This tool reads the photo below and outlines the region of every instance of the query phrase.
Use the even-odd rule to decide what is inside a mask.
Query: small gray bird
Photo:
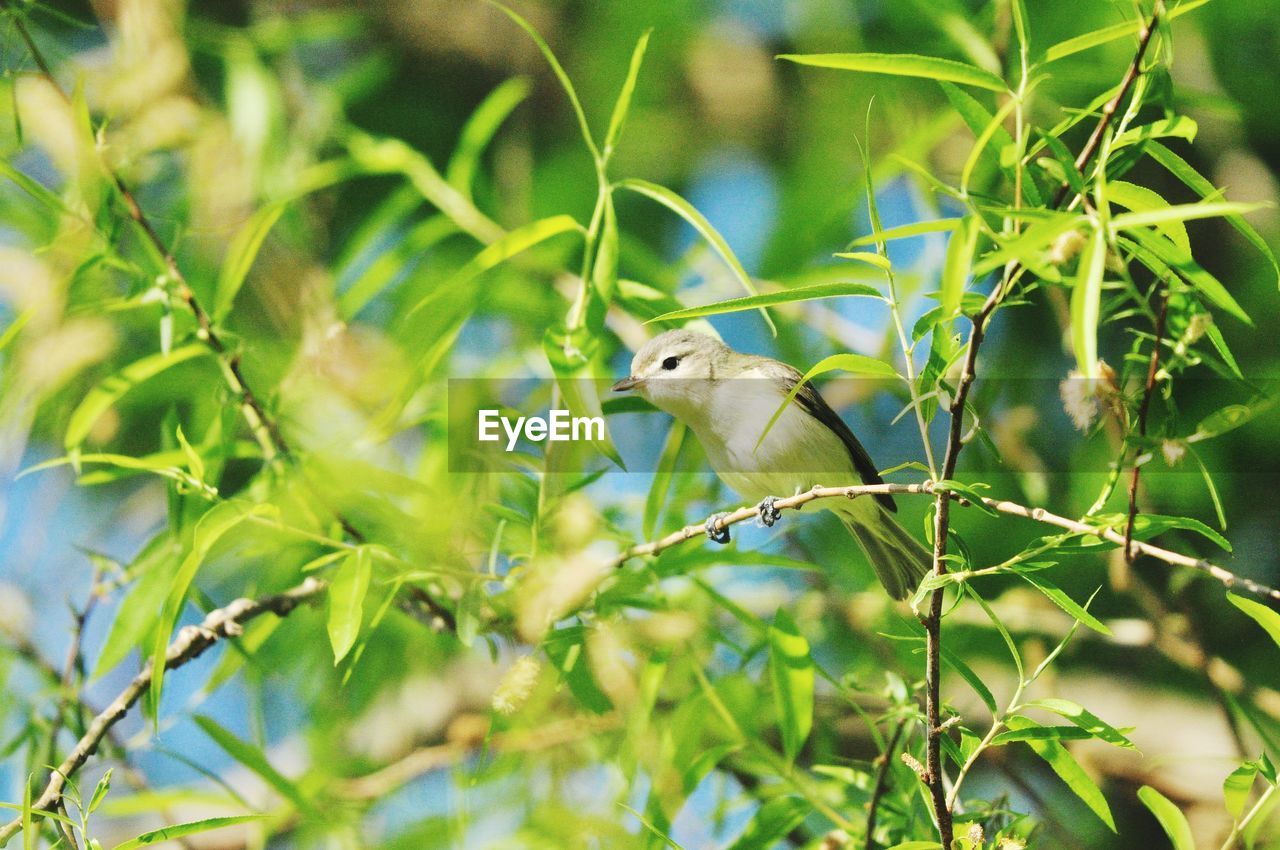
[[[671,330],[649,341],[634,356],[630,376],[614,384],[613,391],[634,390],[658,408],[684,422],[697,436],[719,478],[745,498],[761,504],[760,520],[771,526],[779,514],[771,502],[821,484],[833,486],[851,482],[883,483],[875,465],[851,430],[807,381],[761,441],[761,435],[772,416],[803,376],[791,366],[766,357],[738,353],[711,336],[686,330]],[[871,498],[821,500],[818,504],[836,513],[862,548],[884,587],[896,600],[908,596],[931,567],[931,554],[890,515],[897,508],[889,494]],[[713,518],[708,521],[708,535],[719,542],[728,542],[727,529],[717,534]]]

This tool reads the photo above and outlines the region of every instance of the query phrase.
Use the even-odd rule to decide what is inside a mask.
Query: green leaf
[[[113,850],[131,850],[167,841],[173,841],[191,835],[264,819],[266,815],[253,815],[218,817],[165,827],[145,833],[135,838],[114,846]]]
[[[657,524],[667,497],[673,473],[687,429],[683,422],[674,420],[664,445],[646,501],[642,523],[642,533],[645,540],[652,539],[657,528]]]
[[[1110,636],[1112,632],[1109,628],[1072,599],[1063,591],[1042,577],[1023,572],[1018,574],[1025,580],[1034,586],[1049,599],[1070,615],[1088,627],[1104,635]]]
[[[1139,246],[1152,255],[1165,267],[1175,271],[1212,303],[1249,325],[1253,325],[1252,321],[1220,281],[1197,264],[1192,257],[1164,238],[1150,231],[1140,228],[1130,232]]]
[[[363,621],[363,608],[371,577],[371,558],[365,548],[359,547],[346,557],[334,574],[328,587],[328,608],[327,629],[334,656],[335,666],[344,658],[356,641]]]
[[[1217,197],[1220,193],[1209,180],[1205,178],[1180,156],[1161,143],[1149,140],[1146,149],[1148,155],[1163,166],[1202,198]],[[1226,215],[1227,221],[1266,258],[1272,267],[1280,285],[1280,262],[1265,239],[1259,234],[1255,228],[1239,215]]]
[[[914,840],[894,845],[887,850],[944,850],[941,844],[933,841],[919,840]]]
[[[1233,605],[1256,621],[1270,636],[1280,647],[1280,614],[1265,605],[1228,592],[1227,600]]]
[[[829,356],[813,366],[791,390],[772,416],[757,441],[756,448],[760,446],[777,420],[794,399],[804,385],[815,376],[835,370],[842,370],[875,378],[901,380],[894,367],[883,361],[863,355],[851,353],[843,353]]]
[[[1132,36],[1136,36],[1146,22],[1136,19],[1105,27],[1101,29],[1065,40],[1049,48],[1040,62],[1049,63],[1102,44]],[[1174,19],[1212,1],[1210,0],[1187,0],[1168,10],[1164,17],[1166,21]]]
[[[793,796],[785,796],[772,798],[760,806],[743,834],[727,850],[768,850],[800,824],[811,810],[810,804],[802,798]]]
[[[1175,116],[1132,128],[1116,138],[1112,145],[1112,151],[1134,144],[1160,138],[1181,138],[1189,142],[1193,141],[1198,131],[1198,125],[1194,120],[1184,116]]]
[[[633,51],[627,75],[613,110],[607,131],[603,148],[605,158],[609,157],[621,136],[630,107],[643,59],[652,30],[648,29],[641,35]]]
[[[851,243],[849,247],[857,247],[933,233],[949,231],[957,227],[963,219],[957,218],[942,219],[912,223],[891,228],[885,230],[873,229],[873,233],[857,238]]]
[[[1116,230],[1129,230],[1142,227],[1158,226],[1162,227],[1170,223],[1209,218],[1224,217],[1230,215],[1238,215],[1264,208],[1269,205],[1260,203],[1205,202],[1200,203],[1168,206],[1162,209],[1154,209],[1137,212],[1124,213],[1113,216],[1112,223]],[[1179,250],[1187,250],[1189,246],[1178,245]]]
[[[1133,749],[1134,745],[1128,738],[1113,727],[1083,707],[1071,701],[1057,698],[1045,698],[1025,703],[1024,708],[1039,708],[1054,713],[1075,724],[1091,736],[1117,746]]]
[[[853,260],[869,264],[883,270],[887,271],[891,270],[892,266],[888,258],[877,253],[865,252],[838,252],[833,255],[838,258]]]
[[[1157,819],[1171,841],[1174,850],[1196,850],[1193,834],[1189,823],[1179,807],[1151,786],[1144,786],[1138,790],[1138,797]]]
[[[1024,742],[1050,766],[1053,771],[1063,780],[1071,791],[1105,824],[1115,833],[1115,822],[1105,798],[1094,782],[1063,745],[1057,742],[1029,739]],[[1011,716],[1005,721],[1010,728],[1016,730],[1026,729],[1034,725],[1030,720],[1016,716]]]
[[[811,730],[813,718],[815,670],[808,643],[786,611],[779,609],[769,630],[769,661],[774,700],[783,742],[783,751],[788,761],[793,761],[803,747]]]
[[[1225,806],[1232,817],[1233,821],[1238,821],[1242,815],[1251,792],[1252,787],[1259,772],[1259,764],[1255,761],[1248,761],[1235,769],[1224,781],[1223,789]]]
[[[1219,533],[1201,521],[1189,517],[1149,514],[1139,514],[1134,521],[1134,538],[1141,540],[1149,539],[1172,529],[1191,531],[1204,537],[1227,552],[1232,552],[1232,547],[1229,541]]]
[[[38,182],[12,166],[6,158],[0,158],[0,177],[5,177],[12,181],[27,194],[46,207],[61,214],[68,212],[68,208],[57,194],[48,189]]]
[[[945,318],[954,316],[958,310],[970,271],[979,233],[978,220],[973,216],[967,216],[962,221],[960,227],[953,231],[949,239],[941,280],[941,298],[942,314]]]
[[[97,810],[110,790],[113,768],[108,768],[97,784],[94,792],[90,800],[86,811],[89,815]]]
[[[1162,197],[1151,189],[1121,180],[1112,180],[1107,183],[1107,198],[1110,203],[1117,204],[1135,212],[1146,212],[1171,209],[1171,205]],[[1162,233],[1181,249],[1190,254],[1191,247],[1187,231],[1180,219],[1156,223]]]
[[[285,210],[286,202],[280,201],[263,207],[251,215],[233,237],[223,261],[217,284],[212,314],[215,322],[223,320],[227,315],[253,264],[267,235]]]
[[[582,227],[569,215],[557,215],[542,219],[512,230],[484,248],[440,286],[440,290],[455,289],[467,285],[481,274],[496,267],[507,260],[553,237],[571,231],[582,232]],[[411,316],[435,299],[438,291],[434,290],[410,309],[406,316]]]
[[[573,417],[604,417],[597,387],[591,372],[591,361],[598,345],[598,337],[585,327],[569,330],[559,324],[548,328],[543,337],[543,349],[551,366],[566,407]],[[625,470],[625,465],[606,427],[601,440],[592,435],[591,445],[619,467]],[[551,447],[558,444],[546,443]]]
[[[152,673],[149,707],[153,723],[157,720],[165,671],[167,650],[171,634],[185,602],[189,588],[202,562],[220,538],[250,516],[263,514],[272,509],[266,505],[249,505],[242,501],[227,501],[216,504],[205,513],[196,524],[189,549],[169,584],[169,590],[157,624],[151,653]]]
[[[969,64],[947,59],[910,54],[850,53],[831,54],[784,54],[776,58],[808,66],[930,79],[970,85],[999,92],[1007,91],[1006,83],[994,73]]]
[[[995,747],[1005,746],[1011,743],[1033,741],[1087,740],[1091,737],[1089,733],[1077,726],[1043,726],[1030,721],[1033,725],[1017,730],[1009,730],[1001,733],[992,740],[990,746]]]
[[[136,385],[174,366],[209,352],[203,344],[192,344],[172,351],[168,354],[158,353],[141,358],[105,379],[84,398],[72,413],[68,421],[64,442],[67,451],[73,455],[77,454],[83,442],[100,416]]]
[[[1102,285],[1105,270],[1106,244],[1104,231],[1098,228],[1093,230],[1079,260],[1079,267],[1071,298],[1071,319],[1073,348],[1081,375],[1090,380],[1098,377],[1097,333],[1100,319]]]
[[[289,801],[301,812],[314,812],[313,807],[300,790],[296,784],[281,774],[270,764],[262,750],[241,739],[209,717],[197,714],[193,719],[200,728],[222,749],[237,762],[254,773],[284,798]]]
[[[598,162],[602,159],[594,141],[581,102],[568,75],[553,52],[535,28],[513,10],[495,0],[486,0],[492,5],[498,8],[526,32],[535,43],[547,61],[568,97],[578,122],[585,143],[593,159]]]
[[[640,194],[658,202],[680,216],[702,236],[720,256],[750,295],[759,295],[757,288],[738,259],[722,236],[701,213],[682,197],[663,186],[639,179],[629,179],[619,182],[617,186]],[[771,331],[776,336],[777,330],[766,310],[760,308],[761,314]]]
[[[472,197],[472,185],[479,166],[481,155],[505,120],[528,96],[532,89],[530,78],[519,76],[506,80],[490,92],[470,116],[463,128],[445,171],[445,178],[451,186],[468,198]]]
[[[607,312],[618,287],[619,251],[619,235],[616,213],[611,192],[604,194],[601,229],[591,270],[591,296],[588,306],[586,325],[594,333],[599,334],[603,329]]]
[[[707,305],[681,309],[665,313],[646,321],[646,323],[672,321],[755,309],[787,303],[811,301],[819,299],[850,296],[882,298],[879,290],[867,284],[851,282],[837,282],[815,284],[758,295],[735,298]]]
[[[950,666],[966,681],[988,708],[994,716],[998,710],[994,695],[972,668],[953,650],[944,644],[941,649],[943,660]]]

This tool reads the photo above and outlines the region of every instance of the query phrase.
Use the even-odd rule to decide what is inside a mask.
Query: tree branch
[[[901,496],[914,495],[944,498],[963,507],[979,502],[985,507],[998,513],[1025,518],[1076,534],[1095,536],[1120,546],[1125,544],[1124,534],[1113,527],[1067,518],[1039,507],[1029,507],[1015,502],[984,497],[974,499],[928,481],[911,484],[886,483],[869,485],[862,484],[844,487],[815,487],[794,496],[775,500],[772,505],[779,510],[796,510],[816,500],[832,498],[852,499],[867,496],[886,495]],[[1188,567],[1205,573],[1228,588],[1242,590],[1280,604],[1280,590],[1238,575],[1205,559],[1182,554],[1147,542],[1134,540],[1132,544],[1134,551],[1173,566]],[[611,562],[614,567],[619,567],[632,558],[656,554],[692,539],[705,537],[707,524],[691,524],[656,540],[632,546],[619,553]],[[739,508],[716,519],[713,528],[719,530],[756,518],[760,508],[754,505]]]
[[[311,576],[299,585],[277,594],[256,599],[239,599],[222,608],[210,612],[199,625],[183,627],[166,651],[165,669],[175,669],[198,657],[219,640],[240,634],[243,624],[264,614],[273,613],[283,618],[304,602],[316,596],[325,589],[327,583]],[[123,691],[105,708],[92,719],[87,730],[70,753],[50,774],[46,787],[32,804],[32,811],[46,813],[54,811],[60,803],[66,783],[85,763],[112,729],[151,686],[153,666],[148,662]],[[22,828],[22,818],[17,818],[0,829],[0,847]]]
[[[1159,369],[1160,351],[1164,338],[1169,301],[1169,294],[1167,290],[1163,294],[1155,325],[1155,339],[1150,359],[1143,393],[1138,412],[1138,432],[1141,439],[1146,437],[1150,403],[1156,386]],[[1138,512],[1138,497],[1141,469],[1139,459],[1135,458],[1131,476],[1128,497],[1128,515],[1125,533],[1124,557],[1130,564],[1134,559],[1131,544],[1132,536]]]
[[[941,841],[944,846],[950,846],[952,840],[951,813],[947,805],[942,773],[940,711],[940,661],[943,594],[940,588],[932,593],[928,614],[921,619],[926,632],[926,711],[927,735],[925,776],[935,808]],[[979,312],[974,316],[964,364],[953,401],[949,408],[949,431],[941,477],[945,480],[953,477],[960,452],[963,448],[963,422],[968,396],[976,375],[976,363],[988,321],[1022,270],[1016,263],[1009,266],[1005,275],[993,288]],[[1099,122],[1075,161],[1076,169],[1082,172],[1094,157],[1121,103],[1128,94],[1141,71],[1141,65],[1163,10],[1163,0],[1157,0],[1150,21],[1140,32],[1138,48],[1114,96],[1104,105]],[[950,498],[939,492],[935,503],[934,542],[934,575],[946,574],[945,559],[949,529]],[[1058,208],[1069,192],[1069,184],[1065,180],[1054,197],[1052,208]]]

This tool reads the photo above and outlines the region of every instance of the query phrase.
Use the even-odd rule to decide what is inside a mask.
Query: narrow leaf
[[[334,656],[335,666],[344,658],[354,644],[363,622],[363,608],[371,577],[371,560],[367,550],[361,547],[346,557],[333,576],[328,588],[328,608],[327,629]]]
[[[1029,739],[1024,742],[1051,767],[1050,768],[1063,780],[1071,791],[1105,824],[1115,833],[1115,822],[1105,798],[1099,788],[1063,745],[1057,742]],[[1020,730],[1035,725],[1027,719],[1012,715],[1006,722],[1011,729]]]
[[[158,353],[141,358],[104,380],[85,397],[71,414],[64,439],[65,448],[73,454],[77,451],[100,416],[136,385],[176,365],[209,352],[205,345],[193,344],[172,351],[168,354]]]
[[[776,58],[804,65],[833,69],[932,79],[969,85],[1000,92],[1006,91],[1007,87],[1003,80],[994,73],[966,63],[934,57],[910,54],[849,53],[831,54],[784,54]]]
[[[1138,797],[1156,818],[1168,836],[1173,846],[1173,850],[1196,850],[1193,834],[1189,823],[1180,808],[1157,790],[1149,786],[1144,786],[1138,790]]]
[[[217,817],[176,825],[168,826],[145,833],[135,838],[114,846],[113,850],[130,850],[168,841],[175,841],[184,837],[240,824],[262,820],[266,815],[254,815]]]
[[[813,717],[815,670],[808,643],[788,614],[780,608],[769,630],[769,660],[774,699],[783,742],[783,750],[788,761],[793,761],[802,748],[810,733]]]
[[[609,157],[621,136],[629,110],[643,60],[652,29],[648,29],[640,37],[633,51],[627,75],[613,110],[607,131],[603,148],[605,158]]]
[[[220,321],[226,317],[254,262],[267,235],[285,210],[286,203],[282,201],[267,205],[253,213],[243,224],[232,239],[223,261],[217,284],[213,310],[214,321]]]
[[[851,282],[837,282],[807,285],[764,294],[737,298],[706,305],[672,311],[650,319],[646,323],[663,322],[756,309],[785,303],[802,302],[827,298],[853,296],[882,298],[879,290],[867,284]]]
[[[681,217],[703,237],[720,256],[750,295],[759,295],[757,288],[743,266],[722,236],[701,213],[686,200],[668,188],[647,181],[636,179],[629,179],[619,182],[618,186],[648,197],[667,207]],[[776,336],[777,330],[766,310],[761,307],[760,312],[771,332]]]
[[[530,80],[526,77],[514,77],[505,81],[490,92],[470,116],[463,128],[457,145],[446,168],[445,178],[450,185],[470,199],[472,193],[472,185],[480,163],[481,155],[505,120],[528,96],[532,88]]]
[[[1079,260],[1079,268],[1072,293],[1071,304],[1071,319],[1073,348],[1081,374],[1089,381],[1098,377],[1097,335],[1100,318],[1102,284],[1105,270],[1106,248],[1105,233],[1098,227],[1092,232]]]
[[[1227,600],[1233,605],[1256,621],[1270,636],[1280,647],[1280,614],[1263,604],[1239,596],[1228,592]]]
[[[200,728],[222,749],[236,761],[254,773],[267,784],[301,811],[308,812],[312,810],[310,802],[305,798],[296,784],[277,771],[269,762],[262,750],[241,739],[207,716],[196,715],[193,719]]]

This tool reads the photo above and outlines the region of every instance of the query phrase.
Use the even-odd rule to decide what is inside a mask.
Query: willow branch
[[[239,635],[245,623],[267,613],[283,617],[325,589],[326,583],[311,576],[297,586],[277,594],[256,599],[239,599],[222,608],[210,612],[199,625],[183,627],[166,651],[165,669],[176,669],[195,659],[220,640]],[[32,802],[32,811],[47,813],[54,811],[62,799],[66,783],[86,762],[113,728],[151,686],[153,666],[149,661],[122,692],[105,708],[92,719],[85,733],[66,757],[50,774],[47,784],[37,799]],[[0,828],[0,847],[22,828],[22,821],[20,817]]]
[[[930,481],[910,484],[887,483],[838,487],[818,486],[793,496],[775,500],[772,505],[779,510],[796,510],[819,499],[840,498],[850,499],[881,495],[905,496],[913,495],[943,498],[964,507],[979,503],[996,513],[1019,517],[1055,527],[1074,534],[1094,536],[1121,547],[1125,542],[1124,534],[1113,526],[1095,524],[1062,516],[1039,507],[1030,507],[1008,500],[966,496]],[[1280,603],[1280,591],[1230,571],[1206,559],[1179,553],[1145,541],[1133,540],[1133,551],[1170,565],[1194,569],[1206,574],[1230,589],[1239,590]],[[619,567],[632,558],[654,555],[690,540],[704,538],[708,527],[706,523],[688,525],[661,538],[629,547],[613,558],[612,566]],[[753,504],[716,517],[712,527],[717,531],[759,517],[759,506]]]
[[[893,754],[897,747],[907,725],[907,719],[898,721],[891,736],[878,760],[879,764],[876,781],[868,806],[865,843],[866,850],[875,850],[877,845],[874,838],[880,803],[887,790],[890,771],[894,760]]]
[[[1138,413],[1138,431],[1140,438],[1145,438],[1147,434],[1149,408],[1156,385],[1159,371],[1160,352],[1165,332],[1170,293],[1166,290],[1161,301],[1161,306],[1155,324],[1155,338]],[[1131,564],[1134,558],[1131,545],[1132,536],[1138,512],[1138,497],[1141,469],[1141,463],[1135,458],[1130,481],[1128,497],[1128,514],[1125,535],[1124,556]]]
[[[940,707],[942,593],[940,589],[931,594],[929,612],[921,619],[926,632],[926,710],[927,734],[925,776],[934,804],[942,844],[949,847],[952,839],[951,818],[942,777]],[[977,359],[989,319],[1014,281],[1021,273],[1021,265],[1014,263],[1007,268],[1005,276],[993,288],[978,313],[974,316],[963,368],[949,412],[949,428],[942,473],[942,479],[952,479],[963,445],[963,422],[969,393],[975,378]],[[1140,30],[1138,48],[1115,94],[1103,107],[1099,121],[1074,162],[1081,174],[1096,155],[1120,105],[1127,96],[1141,72],[1141,66],[1163,11],[1163,0],[1157,0],[1150,21]],[[934,575],[945,575],[951,499],[940,493],[935,500],[934,533]],[[1064,181],[1055,195],[1052,207],[1058,208],[1069,192],[1069,184]]]

